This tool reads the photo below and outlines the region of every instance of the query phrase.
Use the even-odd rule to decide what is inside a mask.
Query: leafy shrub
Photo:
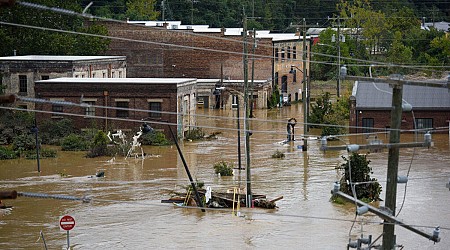
[[[60,145],[61,140],[65,137],[76,132],[76,130],[71,119],[65,118],[57,121],[51,120],[46,120],[42,122],[39,126],[39,134],[42,140],[42,144]]]
[[[345,171],[340,181],[340,191],[341,191],[349,195],[353,196],[351,188],[351,185],[347,184],[348,183],[365,182],[362,184],[355,186],[355,190],[357,199],[363,199],[367,201],[379,201],[382,188],[376,178],[371,178],[369,174],[373,173],[371,167],[369,167],[370,160],[367,160],[367,155],[361,155],[357,153],[353,153],[348,159],[343,156],[342,157],[346,162],[342,164],[337,168]]]
[[[61,143],[61,147],[62,151],[85,151],[89,150],[90,146],[88,141],[83,136],[74,134],[70,134],[62,139]]]
[[[220,161],[220,162],[215,163],[214,167],[215,171],[216,174],[220,174],[222,176],[232,176],[233,174],[233,164],[228,163],[224,161]]]
[[[23,134],[19,135],[14,138],[12,146],[13,150],[21,154],[26,151],[32,150],[36,148],[36,142],[35,138],[33,134]]]
[[[278,150],[273,154],[272,153],[272,158],[276,158],[280,159],[285,157],[285,154],[282,152]]]
[[[40,159],[41,158],[55,158],[57,155],[57,151],[53,149],[48,149],[42,148],[39,152]],[[35,159],[37,158],[36,151],[31,150],[29,151],[24,152],[26,160],[27,159]]]
[[[15,111],[3,110],[0,113],[0,144],[7,145],[12,144],[16,136],[30,133],[30,129],[33,123],[33,116],[31,113],[22,111]]]
[[[157,146],[170,145],[171,143],[170,141],[166,139],[165,134],[159,131],[154,131],[154,132],[143,134],[140,139],[143,141],[141,141],[142,145],[152,145]]]
[[[199,140],[204,139],[205,135],[205,132],[200,128],[196,128],[189,130],[186,135],[185,139],[188,140]]]
[[[10,148],[8,147],[4,147],[0,146],[0,160],[13,159],[19,158],[16,152]]]
[[[109,155],[107,145],[109,140],[105,133],[103,131],[99,130],[95,136],[91,145],[90,150],[87,154],[86,156],[90,158],[101,156]]]

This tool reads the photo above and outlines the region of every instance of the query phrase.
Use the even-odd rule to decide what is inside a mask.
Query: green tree
[[[156,0],[128,0],[126,3],[127,10],[126,11],[126,16],[131,20],[145,20],[143,21],[152,20],[156,20],[159,15],[159,12],[155,10],[155,6]]]
[[[32,54],[53,55],[84,55],[86,47],[80,46],[79,40],[86,39],[84,36],[38,29],[2,25],[0,28],[0,37],[3,43],[0,50],[1,56],[12,55],[14,50],[20,55]],[[46,28],[71,31],[85,31],[95,33],[106,34],[105,32],[101,33],[98,29],[83,28],[83,18],[71,15],[63,14],[49,10],[38,10],[17,4],[11,8],[0,8],[0,20],[8,23],[33,25],[44,29]],[[35,0],[34,2],[50,7],[56,7],[70,10],[78,12],[82,11],[78,1],[52,0]],[[107,41],[101,43],[97,42],[98,39],[103,40],[107,39],[95,38],[90,37],[94,42],[89,44],[91,54],[101,54],[107,49]]]
[[[358,154],[354,152],[347,158],[343,156],[341,157],[346,161],[337,168],[344,171],[342,178],[340,180],[340,191],[341,191],[349,195],[353,196],[352,187],[349,183],[362,183],[355,186],[355,193],[357,198],[366,202],[379,201],[382,188],[376,178],[372,178],[369,174],[373,174],[372,169],[369,165],[370,161],[367,159],[367,155]]]
[[[403,44],[402,39],[401,33],[399,31],[395,32],[393,44],[387,53],[387,59],[391,62],[395,64],[407,64],[412,63],[412,57],[413,53],[411,48],[409,48]]]

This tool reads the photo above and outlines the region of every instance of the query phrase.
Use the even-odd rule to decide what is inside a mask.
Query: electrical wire
[[[113,19],[99,17],[88,14],[78,13],[74,11],[60,8],[49,7],[42,5],[38,4],[19,1],[18,3],[28,7],[51,11],[64,14],[78,16],[86,18],[94,18],[107,21],[116,22],[127,24],[132,24],[130,23]],[[124,40],[129,41],[136,41],[145,42],[165,46],[173,46],[177,47],[210,51],[226,53],[237,54],[244,54],[240,52],[224,51],[206,48],[202,48],[196,47],[179,45],[166,43],[162,43],[139,40],[123,38],[115,37],[114,39]],[[73,34],[78,34],[94,36],[104,38],[108,38],[112,39],[113,37],[109,36],[105,36],[86,33],[53,29],[49,28],[39,27],[28,25],[8,23],[6,22],[0,22],[0,24],[10,25],[31,28],[42,29],[51,31],[72,33]],[[338,57],[344,60],[351,60],[363,62],[367,62],[373,64],[381,64],[398,67],[402,67],[402,65],[393,64],[389,64],[380,62],[358,59],[350,57]],[[184,31],[178,30],[174,31],[191,35],[195,34],[196,35],[216,39],[226,39],[221,37],[207,35],[194,33],[190,32],[188,33]],[[338,56],[331,55],[319,53],[316,53],[311,51],[308,53],[337,58]],[[235,42],[248,43],[243,41],[232,39],[227,39],[227,40]],[[268,57],[273,58],[272,56],[260,55],[255,54],[254,56],[261,57]],[[155,27],[158,29],[168,30],[167,29],[159,27]],[[319,61],[315,61],[315,63],[324,63]],[[270,48],[274,47],[266,45]],[[265,46],[264,44],[259,46]]]

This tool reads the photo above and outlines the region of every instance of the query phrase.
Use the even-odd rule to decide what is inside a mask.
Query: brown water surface
[[[93,198],[91,203],[76,201],[19,197],[15,200],[5,200],[13,209],[0,212],[0,249],[43,249],[43,242],[39,238],[39,231],[43,232],[49,249],[61,249],[67,246],[66,233],[59,228],[59,217],[68,214],[76,218],[76,226],[70,233],[70,244],[75,249],[209,249],[214,248],[245,249],[345,249],[350,236],[353,240],[362,233],[377,238],[382,232],[381,218],[369,213],[358,217],[363,223],[356,222],[352,229],[355,208],[351,204],[344,206],[329,202],[331,186],[340,177],[335,167],[343,162],[341,155],[347,156],[346,151],[335,151],[321,152],[319,140],[310,140],[307,153],[298,149],[299,141],[290,145],[278,143],[286,138],[286,120],[292,116],[302,121],[302,106],[293,105],[276,111],[256,110],[256,120],[251,122],[251,177],[253,194],[266,194],[269,199],[284,196],[277,204],[279,209],[271,210],[241,208],[242,217],[232,216],[231,210],[202,212],[197,209],[177,208],[170,204],[161,204],[161,199],[167,199],[173,190],[182,191],[189,182],[175,146],[161,147],[145,147],[146,159],[103,158],[87,159],[82,152],[58,152],[58,159],[41,159],[41,174],[37,173],[36,160],[21,160],[0,161],[0,189],[88,197]],[[445,186],[450,176],[449,134],[434,134],[434,146],[429,149],[401,149],[399,175],[405,175],[411,166],[405,201],[399,218],[427,232],[432,232],[434,226],[441,226],[441,242],[436,244],[399,226],[396,227],[397,243],[408,249],[450,249],[450,191]],[[215,191],[224,191],[238,187],[245,187],[245,170],[232,177],[219,177],[214,174],[213,164],[221,159],[232,162],[237,166],[237,131],[214,128],[237,128],[233,119],[224,120],[218,117],[235,117],[235,111],[213,110],[198,110],[207,116],[197,118],[199,123],[208,133],[221,131],[216,140],[183,143],[182,149],[194,179],[203,181]],[[387,152],[369,154],[374,177],[378,178],[384,188],[386,182]],[[404,184],[398,184],[397,207],[401,206],[404,193]],[[366,138],[344,137],[346,143],[367,143]],[[270,157],[278,149],[286,154],[285,159],[274,159]],[[105,171],[106,178],[89,178],[99,170]],[[402,141],[414,141],[414,135],[402,135]],[[244,139],[242,135],[242,163],[245,168]],[[297,135],[303,133],[302,125],[298,124],[296,128]],[[340,140],[329,144],[344,145]],[[388,137],[380,136],[385,143]],[[265,120],[280,120],[278,123]]]

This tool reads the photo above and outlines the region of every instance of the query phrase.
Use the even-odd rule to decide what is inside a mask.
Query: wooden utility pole
[[[389,208],[392,215],[395,215],[396,204],[397,184],[399,153],[399,148],[395,147],[389,148],[388,161],[387,178],[385,202],[385,207]],[[400,143],[400,131],[402,112],[402,100],[403,84],[399,79],[398,84],[393,85],[392,107],[391,114],[391,120],[390,143]],[[395,225],[390,223],[386,219],[383,228],[383,249],[387,250],[394,249],[396,245],[394,231]]]
[[[250,161],[250,154],[249,125],[248,121],[249,115],[248,84],[248,59],[247,36],[247,17],[245,13],[245,8],[243,11],[243,52],[244,88],[244,110],[245,114],[244,121],[245,141],[246,153],[246,193],[247,191],[246,206],[251,208],[252,204],[251,180]]]
[[[308,124],[309,106],[308,85],[307,73],[308,73],[306,65],[307,65],[306,60],[306,21],[304,17],[303,19],[303,38],[302,45],[303,43],[302,53],[303,83],[303,89],[302,93],[304,116],[304,131],[303,142],[303,146],[302,150],[307,151],[308,149],[307,140]]]

